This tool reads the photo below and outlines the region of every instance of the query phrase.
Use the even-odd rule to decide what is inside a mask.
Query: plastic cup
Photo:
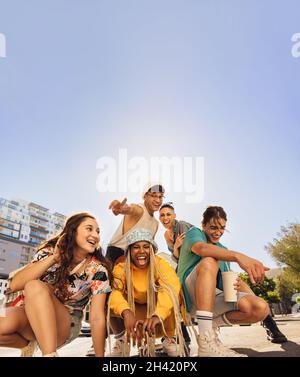
[[[1,294],[0,295],[0,317],[6,317],[6,296]]]
[[[235,285],[238,276],[238,272],[228,271],[226,272],[222,272],[223,289],[224,293],[224,300],[227,302],[237,302],[237,292],[234,288],[234,283]]]

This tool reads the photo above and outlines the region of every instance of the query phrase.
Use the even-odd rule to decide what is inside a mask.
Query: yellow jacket
[[[118,259],[118,262],[113,269],[114,285],[122,290],[113,289],[110,300],[110,307],[116,316],[120,316],[125,309],[131,309],[127,301],[127,294],[124,295],[126,281],[125,278],[125,256]],[[137,304],[147,304],[147,291],[148,269],[139,269],[133,264],[131,264],[131,269],[134,294],[134,299]],[[181,285],[175,271],[167,261],[159,256],[155,256],[156,263],[161,275],[166,279],[168,283],[173,289],[174,293],[176,293],[178,299],[181,288]],[[173,308],[173,303],[166,290],[157,292],[157,301],[155,314],[159,316],[163,321],[170,316]],[[164,284],[158,276],[155,276],[156,284],[163,286]]]

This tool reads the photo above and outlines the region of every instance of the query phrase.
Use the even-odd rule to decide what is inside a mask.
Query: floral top
[[[69,280],[68,285],[69,298],[63,303],[70,311],[71,314],[75,311],[82,311],[88,303],[91,296],[98,294],[106,294],[111,292],[107,269],[93,256],[82,272],[78,276],[76,273],[70,274],[68,280]],[[41,280],[50,284],[54,284],[55,273],[58,267],[58,264],[54,264],[44,273],[40,279]],[[34,263],[50,256],[54,251],[50,248],[45,248],[38,251],[31,262]]]

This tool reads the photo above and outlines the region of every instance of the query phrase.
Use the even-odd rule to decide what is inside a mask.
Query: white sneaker
[[[56,351],[48,354],[43,355],[43,357],[59,357],[58,353]]]
[[[87,357],[95,357],[95,351],[93,346],[91,346],[91,348],[87,351],[86,356]]]
[[[129,356],[130,352],[130,346],[127,342],[126,343],[124,338],[121,338],[116,340],[114,345],[109,356],[110,357],[125,357]]]
[[[37,346],[37,342],[34,340],[29,342],[28,345],[21,349],[21,353],[20,357],[33,357],[34,354],[36,350]]]
[[[213,329],[202,334],[198,335],[198,356],[201,357],[247,357],[247,355],[240,354],[224,346],[219,339],[217,333]]]
[[[219,337],[220,329],[221,328],[218,327],[214,328],[214,330],[216,338],[217,343],[218,341],[219,346],[225,350],[229,353],[229,357],[248,357],[248,355],[239,353],[229,348],[224,346]]]
[[[177,343],[175,338],[164,338],[164,340],[162,342],[163,350],[168,356],[173,357],[178,357],[179,355],[179,346]]]

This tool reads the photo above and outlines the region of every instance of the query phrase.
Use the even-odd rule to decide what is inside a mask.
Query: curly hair
[[[77,229],[82,222],[88,218],[95,219],[95,217],[90,214],[85,212],[81,212],[73,215],[67,219],[63,229],[60,233],[39,246],[37,250],[38,251],[45,248],[52,248],[54,249],[60,237],[65,234],[60,243],[61,255],[59,266],[55,272],[54,285],[56,296],[63,302],[69,298],[68,287],[69,267],[72,261],[74,248],[76,247],[76,241]],[[99,247],[90,255],[95,257],[108,271],[108,277],[111,284],[113,280],[112,273],[112,267],[110,261],[103,256],[101,247]]]

